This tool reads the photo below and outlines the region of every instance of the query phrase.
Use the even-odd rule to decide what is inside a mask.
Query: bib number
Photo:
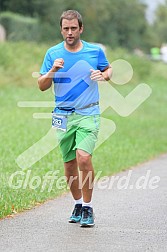
[[[59,129],[63,131],[66,131],[67,129],[67,117],[63,115],[59,115],[54,113],[52,115],[52,127],[55,128]]]

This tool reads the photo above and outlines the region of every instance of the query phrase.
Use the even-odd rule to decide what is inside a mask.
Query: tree
[[[118,0],[112,0],[112,6],[110,3],[110,16],[106,26],[103,22],[103,29],[101,29],[103,32],[102,37],[106,39],[106,42],[109,41],[113,47],[118,46],[116,45],[127,47],[127,48],[142,47],[147,28],[147,22],[145,18],[145,7],[136,0],[130,0],[126,1],[122,0],[116,1]]]
[[[37,16],[41,16],[47,7],[50,3],[50,0],[47,1],[37,0],[1,0],[0,5],[0,10],[3,11],[8,11],[21,14],[26,16],[30,16],[32,17]]]
[[[153,24],[152,28],[154,32],[154,40],[157,46],[161,46],[161,45],[163,42],[167,42],[167,10],[167,0],[166,0],[164,4],[160,5],[159,6],[156,11],[155,16],[156,14],[155,20]]]
[[[74,0],[66,1],[68,0],[49,0],[45,1],[41,0],[1,0],[1,6],[6,10],[19,13],[26,16],[36,17],[39,19],[41,26],[40,30],[41,34],[41,41],[53,41],[62,39],[60,32],[59,18],[63,11],[69,9],[76,9],[82,14],[85,28],[82,38],[89,41],[107,44],[113,47],[120,46],[132,49],[136,47],[144,47],[148,31],[148,25],[145,16],[145,6],[138,1],[140,0],[127,0],[129,1],[121,0],[86,0],[82,1]]]
[[[46,24],[48,24],[48,28],[45,27],[45,34],[47,34],[46,38],[52,37],[61,38],[60,34],[59,25],[59,18],[63,10],[71,9],[75,9],[79,11],[82,15],[84,20],[84,32],[82,36],[83,39],[90,41],[98,42],[111,45],[113,47],[119,46],[123,46],[131,49],[135,47],[142,47],[144,43],[144,36],[146,36],[148,25],[145,16],[145,6],[136,0],[130,0],[126,1],[122,0],[116,1],[118,0],[89,0],[79,1],[73,0],[69,1],[63,0],[52,0],[52,4],[49,8],[48,13],[42,17],[41,22]]]

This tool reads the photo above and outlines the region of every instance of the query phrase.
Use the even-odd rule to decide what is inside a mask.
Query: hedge
[[[13,41],[17,41],[24,40],[31,41],[38,40],[40,36],[40,31],[38,19],[29,17],[22,16],[22,15],[10,12],[2,12],[0,15],[0,24],[5,28],[7,35],[7,40]]]

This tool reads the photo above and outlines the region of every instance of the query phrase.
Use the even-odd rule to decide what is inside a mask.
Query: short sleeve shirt
[[[87,106],[92,103],[96,103],[99,99],[98,84],[97,82],[90,79],[91,69],[103,71],[108,67],[109,67],[109,63],[107,59],[103,50],[98,46],[94,44],[89,43],[82,41],[83,45],[82,49],[77,52],[71,52],[66,50],[64,46],[64,41],[55,46],[51,47],[46,53],[40,72],[42,75],[47,73],[52,67],[55,60],[59,58],[63,58],[64,62],[64,68],[58,70],[55,74],[53,79],[54,85],[56,107],[72,107],[76,109],[76,113],[86,115],[92,115],[100,113],[99,106],[93,106],[88,108],[82,109],[83,107]]]

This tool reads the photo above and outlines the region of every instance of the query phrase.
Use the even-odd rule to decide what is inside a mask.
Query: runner
[[[92,155],[98,136],[100,121],[99,100],[98,85],[97,81],[109,80],[112,72],[111,67],[102,49],[98,46],[87,42],[80,39],[83,29],[82,17],[76,10],[67,10],[61,15],[60,22],[61,33],[63,37],[64,41],[47,50],[40,72],[41,75],[38,80],[40,90],[44,91],[51,87],[53,80],[54,84],[56,106],[54,110],[52,123],[53,127],[57,127],[57,132],[64,163],[65,173],[75,204],[74,209],[70,218],[69,222],[75,223],[80,222],[81,227],[88,227],[94,225],[92,198],[94,175],[94,169],[92,163]]]

